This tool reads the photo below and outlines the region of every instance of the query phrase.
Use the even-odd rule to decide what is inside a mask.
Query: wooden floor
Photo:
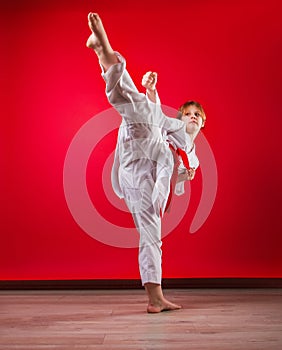
[[[164,292],[170,300],[183,305],[182,310],[157,314],[146,314],[146,297],[143,290],[38,291],[0,291],[0,350],[22,349],[31,350],[51,349],[70,350],[74,349],[89,350],[95,349],[144,350],[158,349],[163,350],[195,349],[200,350],[231,350],[236,349],[253,350],[261,350],[282,349],[282,289],[169,289]]]

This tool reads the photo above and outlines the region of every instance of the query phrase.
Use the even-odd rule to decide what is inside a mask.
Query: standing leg
[[[105,72],[114,64],[119,63],[118,59],[113,50],[110,44],[106,33],[101,20],[97,13],[89,13],[88,18],[88,23],[89,27],[92,32],[90,36],[87,41],[86,46],[93,49],[97,55],[100,63],[103,67]]]
[[[154,186],[155,186],[155,177],[153,164],[148,160],[138,160],[139,166],[137,167],[142,169],[143,175],[139,174],[141,185],[137,188],[133,189],[130,185],[124,188],[125,194],[125,198],[127,205],[131,212],[137,229],[140,235],[139,254],[139,268],[142,281],[148,296],[148,300],[147,313],[158,313],[162,311],[167,311],[180,309],[182,307],[168,301],[163,295],[161,284],[162,272],[161,264],[162,256],[161,245],[162,247],[161,236],[161,224],[160,209],[158,204],[152,202]]]
[[[162,254],[161,249],[162,242],[161,241],[161,220],[159,214],[154,211],[152,207],[143,212],[132,215],[138,220],[135,219],[137,228],[140,234],[139,259],[139,265],[142,282],[143,283],[148,296],[148,300],[147,313],[157,313],[163,311],[167,311],[179,309],[182,307],[170,302],[164,298],[161,285],[161,276],[162,272],[161,265]]]
[[[140,233],[139,260],[139,265],[142,282],[143,283],[148,296],[148,300],[147,313],[158,313],[162,311],[167,311],[179,309],[182,307],[170,302],[164,298],[161,285],[161,276],[162,272],[161,265],[162,256],[161,247],[162,244],[161,239],[161,220],[158,213],[151,211],[152,207],[147,209],[147,211],[137,214],[139,218],[139,227],[137,227]]]

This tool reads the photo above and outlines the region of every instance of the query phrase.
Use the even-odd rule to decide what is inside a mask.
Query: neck
[[[189,137],[190,135],[191,143],[191,151],[194,147],[194,141],[197,135],[197,133],[188,133]]]

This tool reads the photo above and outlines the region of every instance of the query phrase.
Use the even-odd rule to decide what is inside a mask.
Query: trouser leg
[[[148,211],[140,213],[136,216],[135,220],[139,226],[138,229],[140,234],[139,255],[138,259],[139,261],[139,267],[141,279],[143,285],[148,282],[152,283],[161,284],[162,269],[161,264],[162,253],[161,248],[162,243],[161,240],[161,221],[160,216],[153,212]]]
[[[127,204],[132,214],[135,224],[140,236],[139,251],[139,267],[142,284],[150,282],[152,283],[161,284],[161,278],[162,272],[161,263],[162,253],[161,248],[162,244],[161,237],[161,226],[160,209],[157,202],[153,203],[152,200],[153,196],[152,195],[155,184],[154,180],[150,177],[142,180],[142,185],[138,188],[128,188],[124,190],[125,198]]]
[[[148,100],[144,93],[140,93],[136,87],[130,75],[126,69],[126,61],[120,54],[116,52],[119,63],[114,65],[105,73],[103,71],[102,75],[106,83],[106,95],[110,104],[118,111],[126,123],[142,123],[152,119],[152,106],[150,107]]]

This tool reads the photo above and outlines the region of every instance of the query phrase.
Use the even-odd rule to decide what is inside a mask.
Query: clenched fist
[[[157,74],[158,73],[149,71],[143,76],[142,81],[142,86],[148,90],[150,90],[152,91],[156,89],[157,78]]]

